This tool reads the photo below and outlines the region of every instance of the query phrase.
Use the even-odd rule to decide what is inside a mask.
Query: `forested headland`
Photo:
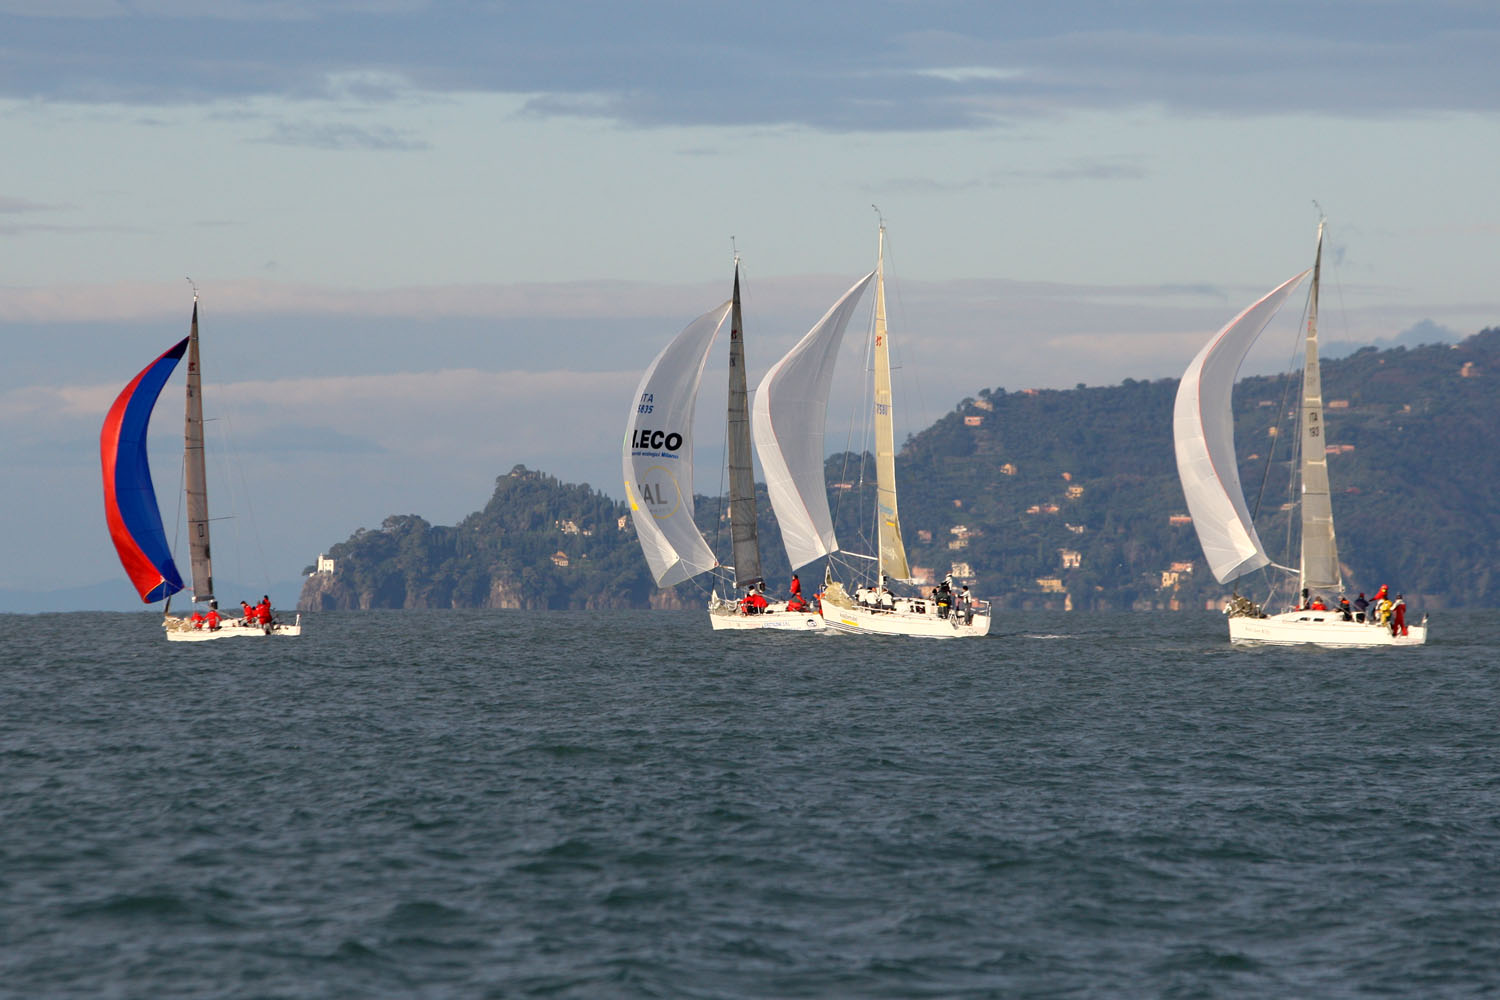
[[[984,389],[905,442],[898,459],[902,523],[911,563],[938,578],[951,572],[1001,607],[1097,609],[1217,608],[1229,592],[1208,574],[1178,483],[1170,431],[1176,379],[1125,380],[1121,385],[1060,390]],[[1328,457],[1339,549],[1349,595],[1388,583],[1416,609],[1496,605],[1500,592],[1494,571],[1500,551],[1500,329],[1488,329],[1455,345],[1367,349],[1322,364]],[[333,573],[309,572],[300,603],[306,609],[431,607],[626,608],[699,606],[709,584],[701,579],[664,591],[654,588],[624,504],[599,491],[518,466],[500,477],[487,504],[455,526],[434,526],[415,514],[396,515],[329,548]],[[1245,378],[1235,390],[1240,473],[1262,537],[1276,562],[1295,562],[1285,549],[1295,498],[1288,496],[1296,377]],[[874,474],[867,455],[835,455],[828,459],[827,477],[841,545],[849,551],[873,551],[858,511],[869,511]],[[757,499],[768,589],[780,591],[791,574],[763,486]],[[716,551],[727,552],[727,506],[717,497],[696,498],[697,521]],[[1259,599],[1270,585],[1257,574],[1239,582],[1241,591]],[[800,571],[804,581],[821,580],[820,563]]]

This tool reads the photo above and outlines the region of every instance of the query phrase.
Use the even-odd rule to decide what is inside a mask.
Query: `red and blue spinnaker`
[[[186,337],[145,368],[125,387],[108,411],[101,433],[101,459],[106,517],[109,532],[126,571],[145,604],[163,600],[185,587],[172,559],[150,475],[147,453],[147,427],[159,394],[189,345]]]

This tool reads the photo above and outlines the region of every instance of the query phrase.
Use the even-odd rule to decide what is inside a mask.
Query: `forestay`
[[[718,562],[694,523],[692,426],[697,393],[710,347],[732,306],[728,301],[690,323],[651,363],[640,382],[629,413],[623,445],[623,469],[626,492],[637,534],[658,587],[672,586],[713,568]]]
[[[1232,389],[1239,367],[1257,337],[1287,297],[1309,272],[1303,271],[1276,288],[1228,323],[1195,357],[1182,378],[1174,406],[1174,440],[1178,468],[1188,508],[1211,571],[1221,584],[1267,565],[1270,561],[1256,532],[1241,487],[1233,439]]]
[[[809,331],[763,378],[754,396],[752,429],[769,496],[793,570],[838,550],[824,479],[824,430],[831,384],[839,348],[851,315],[862,294],[874,276],[874,271],[857,281]]]

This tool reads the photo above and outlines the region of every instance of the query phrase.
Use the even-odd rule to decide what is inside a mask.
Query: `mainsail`
[[[718,562],[694,523],[692,426],[698,389],[711,344],[733,304],[726,302],[690,323],[652,362],[639,383],[628,418],[623,446],[623,471],[627,497],[642,548],[658,587],[669,587],[715,567]]]
[[[755,394],[753,408],[753,432],[771,502],[793,570],[838,550],[825,485],[823,443],[828,401],[838,350],[851,315],[867,285],[875,275],[873,271],[857,281],[780,361],[765,374]]]
[[[885,228],[882,223],[879,228],[874,339],[874,409],[873,418],[877,488],[878,569],[882,579],[886,576],[905,581],[911,577],[900,529],[895,471],[894,417],[883,270],[883,247]]]
[[[732,298],[727,419],[727,459],[729,479],[729,505],[735,584],[736,588],[746,588],[762,581],[757,531],[757,517],[751,446],[751,438],[738,263],[736,263]]]
[[[1306,270],[1277,287],[1230,322],[1199,352],[1183,375],[1174,406],[1174,440],[1178,470],[1190,513],[1211,572],[1222,584],[1271,563],[1253,525],[1240,482],[1233,437],[1232,389],[1239,367],[1259,334],[1286,298],[1307,274]]]
[[[186,337],[145,368],[124,388],[108,411],[101,432],[101,461],[106,522],[120,560],[144,603],[155,603],[183,589],[183,583],[170,553],[150,475],[147,453],[147,430],[151,414],[162,388],[190,343]]]
[[[188,357],[185,423],[185,493],[193,598],[196,603],[214,599],[211,561],[201,377],[198,324],[198,306],[195,298],[188,342]]]
[[[1302,517],[1300,588],[1330,594],[1341,592],[1343,588],[1335,538],[1326,452],[1317,329],[1323,225],[1320,221],[1308,312],[1302,399],[1301,441]]]

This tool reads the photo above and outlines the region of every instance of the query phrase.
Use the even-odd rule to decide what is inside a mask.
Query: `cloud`
[[[361,149],[366,150],[399,151],[425,150],[431,147],[426,141],[412,137],[409,132],[382,126],[363,127],[345,123],[300,123],[282,122],[273,127],[272,132],[261,140],[270,144],[331,150]]]
[[[1493,6],[1452,0],[1421,3],[1341,0],[1312,5],[1281,0],[1119,5],[1099,0],[1041,7],[970,0],[941,4],[846,0],[809,5],[793,0],[766,0],[753,19],[730,18],[729,7],[654,2],[486,5],[403,2],[109,2],[13,0],[0,6],[0,37],[7,38],[7,72],[0,80],[0,94],[23,98],[166,104],[272,96],[379,104],[422,94],[495,93],[525,96],[530,115],[604,118],[631,126],[788,124],[835,132],[987,129],[1004,122],[1077,110],[1151,106],[1192,114],[1262,115],[1283,112],[1368,115],[1500,109],[1500,77],[1489,69],[1500,28]]]
[[[62,206],[36,202],[20,198],[0,196],[0,215],[17,215],[40,212],[54,211]]]
[[[369,290],[241,278],[203,286],[203,308],[222,317],[287,315],[396,319],[471,318],[500,319],[601,319],[662,318],[667,325],[678,321],[678,330],[696,315],[728,298],[728,282],[657,283],[609,280],[411,287]],[[186,310],[186,286],[180,279],[169,282],[123,282],[23,288],[0,286],[0,323],[59,324],[181,319]],[[840,276],[799,276],[766,278],[756,281],[758,307],[809,312],[808,325],[825,309],[841,283],[850,284],[857,275]]]

